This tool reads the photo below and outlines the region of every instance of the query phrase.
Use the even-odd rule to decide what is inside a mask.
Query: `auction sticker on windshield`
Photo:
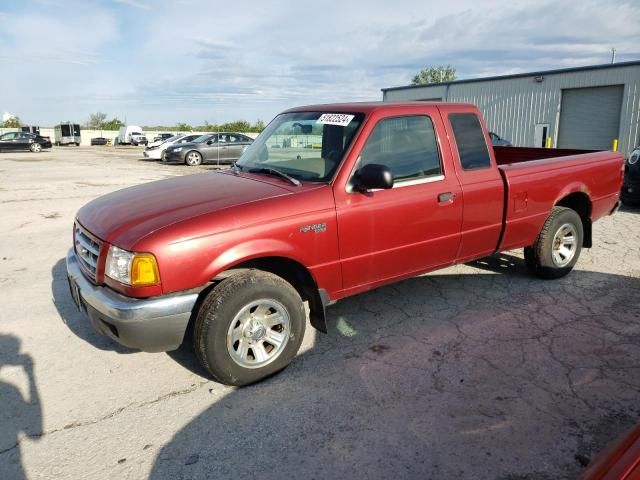
[[[317,123],[324,124],[344,126],[348,125],[355,116],[350,114],[328,113],[324,113],[318,118]]]

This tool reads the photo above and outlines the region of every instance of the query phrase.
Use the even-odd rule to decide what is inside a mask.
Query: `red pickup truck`
[[[198,359],[217,381],[235,385],[249,384],[284,368],[295,357],[305,330],[307,301],[311,325],[326,333],[325,307],[343,298],[415,275],[511,249],[524,248],[527,267],[542,279],[564,276],[574,267],[582,248],[592,245],[592,222],[616,210],[623,177],[623,159],[619,153],[492,146],[479,110],[470,104],[418,103],[363,103],[310,106],[291,109],[277,116],[230,169],[154,182],[118,191],[91,201],[78,211],[74,229],[74,248],[68,252],[67,267],[72,296],[98,330],[123,345],[147,351],[168,351],[182,344],[188,324],[193,321],[193,340]]]

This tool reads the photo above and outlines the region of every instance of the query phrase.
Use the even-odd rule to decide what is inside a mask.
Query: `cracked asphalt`
[[[300,354],[286,371],[261,383],[236,390],[210,381],[198,366],[189,345],[167,355],[128,351],[94,332],[72,303],[66,283],[64,259],[71,242],[72,221],[78,208],[96,196],[134,184],[205,170],[140,161],[138,149],[69,147],[36,154],[0,152],[0,478],[118,479],[293,478],[574,479],[593,455],[640,420],[640,210],[624,209],[594,225],[594,249],[584,250],[574,272],[562,279],[547,282],[528,276],[519,250],[418,277],[339,302],[329,309],[330,334],[322,336],[309,328]]]

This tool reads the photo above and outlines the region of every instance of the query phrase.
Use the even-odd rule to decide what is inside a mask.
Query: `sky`
[[[286,108],[313,103],[382,100],[381,88],[406,85],[422,67],[450,64],[456,68],[459,79],[609,63],[613,46],[617,49],[616,61],[640,60],[640,2],[608,0],[553,1],[357,0],[289,1],[139,0],[0,0],[0,113],[9,111],[27,124],[52,126],[61,121],[87,122],[90,114],[100,111],[131,124],[171,126],[183,121],[194,126],[238,120],[267,121]]]

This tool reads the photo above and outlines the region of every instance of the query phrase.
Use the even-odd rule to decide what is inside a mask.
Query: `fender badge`
[[[322,233],[326,231],[326,223],[317,223],[319,224],[315,224],[307,225],[299,227],[299,231],[302,233],[306,233],[310,231],[312,231],[315,233]]]

